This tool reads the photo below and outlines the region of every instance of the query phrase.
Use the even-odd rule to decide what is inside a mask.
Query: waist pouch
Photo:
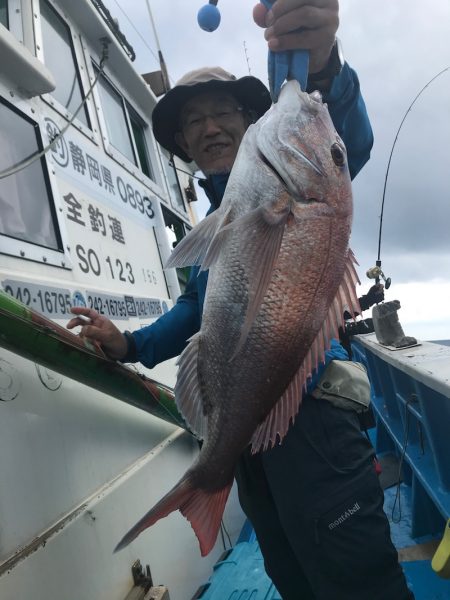
[[[365,367],[360,363],[342,360],[332,360],[327,366],[319,379],[317,386],[311,393],[314,398],[326,400],[330,402],[337,407],[346,410],[351,410],[361,413],[367,410],[370,404],[370,384]]]

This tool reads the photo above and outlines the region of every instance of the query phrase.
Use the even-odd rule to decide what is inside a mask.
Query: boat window
[[[184,213],[186,212],[186,210],[176,170],[167,151],[161,148],[161,152],[164,169],[170,196],[171,203],[173,208]]]
[[[154,180],[154,174],[153,174],[148,156],[148,151],[145,136],[145,124],[136,112],[132,108],[128,106],[128,110],[134,139],[137,152],[139,159],[141,169],[150,179]]]
[[[73,114],[78,108],[82,102],[83,98],[81,83],[69,27],[50,5],[46,0],[40,2],[41,10],[41,23],[45,63],[55,78],[56,88],[51,95],[69,112]],[[77,117],[85,126],[90,127],[86,105],[78,113]]]
[[[99,79],[99,85],[100,99],[105,118],[104,118],[110,143],[134,164],[137,164],[127,121],[124,103],[121,96],[102,75]]]
[[[188,231],[186,224],[169,210],[165,206],[161,205],[167,235],[172,248],[175,248],[178,243],[187,235]],[[184,292],[190,273],[191,267],[176,268],[179,285],[182,293]]]
[[[43,158],[22,169],[16,173],[0,179],[0,234],[48,248],[58,250],[62,247],[54,213],[47,172]],[[42,150],[43,146],[37,125],[4,101],[0,101],[0,146],[3,150],[0,154],[0,172],[16,165],[37,151]]]
[[[9,28],[8,7],[8,0],[0,0],[0,23],[6,27],[7,28]]]
[[[104,74],[100,75],[98,86],[100,101],[103,113],[107,136],[110,144],[132,163],[138,167],[146,176],[155,181],[155,176],[151,162],[146,139],[147,124]],[[97,75],[98,69],[94,63],[94,70]]]

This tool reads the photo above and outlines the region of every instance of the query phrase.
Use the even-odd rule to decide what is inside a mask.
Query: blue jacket
[[[132,333],[132,339],[135,343],[135,347],[130,346],[130,350],[123,362],[140,362],[150,368],[161,362],[180,354],[185,347],[188,339],[200,329],[208,273],[203,272],[198,275],[198,267],[194,267],[184,293],[180,295],[174,307],[154,323]],[[340,74],[334,80],[329,93],[324,98],[337,131],[346,145],[350,174],[353,179],[369,158],[373,142],[373,135],[363,99],[361,95],[358,78],[355,72],[346,64]],[[210,213],[218,207],[222,199],[228,179],[227,175],[211,176],[202,184],[211,202]],[[335,351],[340,354],[336,346]]]

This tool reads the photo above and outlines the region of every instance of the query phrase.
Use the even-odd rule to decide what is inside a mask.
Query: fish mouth
[[[261,160],[278,180],[281,184],[289,193],[289,194],[295,198],[298,198],[298,192],[290,180],[284,177],[274,165],[261,150],[262,149],[258,148],[258,155]],[[316,198],[303,198],[297,201],[307,204],[316,203],[322,203],[323,200]],[[320,174],[324,174],[314,165],[313,166]]]

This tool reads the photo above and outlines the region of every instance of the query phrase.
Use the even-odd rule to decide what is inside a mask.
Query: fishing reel
[[[382,270],[381,269],[381,265],[376,264],[378,265],[371,268],[367,270],[366,275],[369,279],[375,279],[377,284],[378,282],[379,284],[380,277],[384,282],[386,291],[391,285],[391,279],[390,277],[386,278]]]
[[[197,17],[198,23],[201,29],[205,31],[210,32],[215,31],[218,27],[221,20],[221,16],[219,11],[217,7],[218,0],[209,0],[209,3],[203,6],[199,11]]]

